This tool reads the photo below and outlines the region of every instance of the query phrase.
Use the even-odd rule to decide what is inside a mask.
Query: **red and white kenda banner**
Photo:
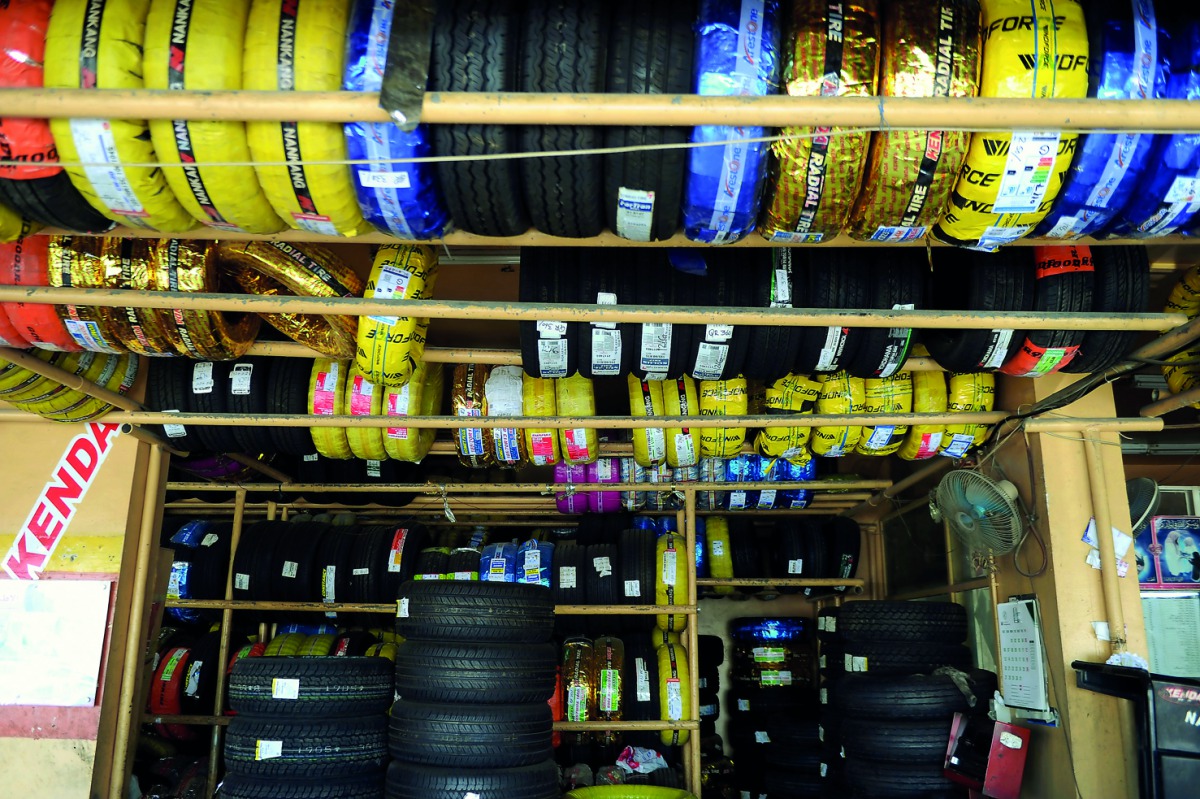
[[[72,439],[16,537],[2,564],[4,571],[13,580],[36,580],[47,565],[112,448],[113,441],[119,431],[119,425],[89,423],[84,432]]]

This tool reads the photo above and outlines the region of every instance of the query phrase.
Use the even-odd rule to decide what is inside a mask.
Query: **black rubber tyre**
[[[925,252],[914,249],[899,249],[890,253],[887,259],[878,259],[871,266],[871,286],[869,308],[890,310],[900,307],[911,307],[917,310],[926,310],[928,265]],[[874,378],[890,376],[900,370],[907,358],[913,342],[913,330],[906,328],[852,328],[847,348],[855,353],[853,358],[845,362],[845,367],[851,375],[863,378]]]
[[[516,768],[447,769],[394,762],[387,768],[386,799],[463,799],[466,795],[483,799],[560,799],[558,767],[551,759],[535,765]]]
[[[818,611],[816,623],[816,633],[819,640],[823,642],[842,640],[837,627],[840,611],[839,605],[822,608]]]
[[[523,302],[556,303],[576,303],[580,301],[578,292],[580,267],[579,252],[576,248],[522,248],[520,252],[519,285],[519,300]],[[574,375],[578,368],[578,323],[570,322],[561,323],[562,337],[539,333],[539,321],[519,322],[522,363],[525,373],[532,377],[560,377]],[[562,361],[565,349],[565,373],[561,374],[553,370],[543,374],[541,349],[544,345],[548,348],[547,359]],[[539,344],[543,338],[549,341],[558,341],[562,344]]]
[[[957,712],[970,713],[987,712],[988,702],[996,688],[997,680],[995,673],[979,670],[972,670],[956,676],[959,681],[953,680],[950,672],[940,672],[930,676],[920,675],[877,677],[862,675],[846,675],[839,683],[839,690],[832,695],[832,706],[840,716],[873,719],[897,719],[914,720],[943,718]]]
[[[69,176],[65,170],[51,176],[29,180],[0,179],[0,202],[29,219],[39,222],[43,225],[70,231],[88,233],[101,233],[111,229],[115,224],[99,213],[87,202],[70,181]]]
[[[1037,312],[1087,312],[1092,310],[1095,278],[1094,272],[1079,271],[1054,273],[1035,276],[1035,296],[1033,310]],[[1063,330],[1030,330],[1027,334],[1028,341],[1039,348],[1066,348],[1080,345],[1085,335],[1083,331]]]
[[[608,50],[606,92],[623,94],[685,94],[691,92],[695,10],[690,3],[647,3],[634,0],[620,0],[614,4],[611,37]],[[620,189],[653,192],[653,212],[649,226],[649,240],[669,239],[679,229],[681,200],[686,164],[685,150],[676,149],[612,154],[604,157],[607,226],[614,232],[618,232]],[[612,127],[604,129],[604,146],[608,148],[639,146],[679,145],[686,141],[688,130],[683,127]]]
[[[404,584],[399,591],[400,604],[396,624],[397,632],[407,638],[462,642],[475,641],[480,642],[543,643],[549,640],[553,630],[554,608],[551,592],[540,586],[515,583],[449,581],[411,581]]]
[[[940,719],[924,721],[880,721],[875,719],[847,718],[841,726],[841,739],[848,758],[928,764],[939,764],[944,762],[952,724],[951,716],[947,716]]]
[[[766,573],[763,560],[763,551],[758,540],[758,536],[752,525],[742,520],[729,519],[729,538],[734,578],[746,578],[763,577]],[[761,587],[741,587],[740,592],[749,594],[761,592]]]
[[[417,559],[415,579],[428,580],[442,579],[447,572],[449,564],[449,552],[442,548],[429,547],[421,551]]]
[[[279,779],[257,779],[230,772],[223,780],[219,795],[223,799],[381,799],[384,795],[382,774],[370,775],[357,778],[338,779],[328,782],[322,781]]]
[[[1113,246],[1109,247],[1096,247],[1091,250],[1095,269],[1092,311],[1108,313],[1144,312],[1148,303],[1150,265],[1145,247],[1133,246]],[[1102,371],[1112,366],[1134,347],[1140,337],[1136,331],[1113,330],[1085,332],[1078,354],[1061,370],[1067,373],[1089,373]]]
[[[478,579],[482,552],[476,548],[457,548],[452,550],[447,560],[446,568],[450,579],[465,580]]]
[[[187,675],[180,698],[182,713],[190,715],[206,715],[212,712],[216,691],[217,676],[220,669],[219,658],[220,636],[216,631],[205,634],[190,650],[190,656],[187,663]]]
[[[269,411],[275,414],[308,414],[308,390],[313,362],[307,359],[278,358],[273,361],[268,383]],[[316,449],[310,431],[305,428],[269,427],[269,433],[276,452],[296,456],[316,455]]]
[[[840,639],[824,642],[821,646],[821,653],[818,659],[818,668],[821,675],[828,678],[844,674],[844,661],[845,649],[844,644]]]
[[[599,605],[610,605],[620,603],[623,595],[624,579],[620,561],[620,554],[617,547],[611,544],[595,544],[587,547],[582,576],[584,581],[588,604]]]
[[[292,779],[353,776],[381,771],[387,759],[387,723],[384,714],[377,712],[370,715],[321,720],[283,721],[271,716],[238,715],[232,719],[227,731],[224,749],[225,766],[228,771],[250,777],[282,777]],[[280,742],[282,749],[277,757],[261,759],[261,741]]]
[[[870,296],[872,275],[868,256],[861,250],[821,248],[808,253],[806,268],[796,276],[795,283],[803,283],[807,305],[812,308],[850,310],[867,308]],[[804,374],[836,372],[855,360],[856,339],[847,328],[800,328],[797,356],[793,371]]]
[[[583,252],[579,280],[578,302],[582,304],[596,304],[600,295],[613,295],[616,304],[632,304],[635,298],[633,269],[622,261],[623,251],[589,251]],[[615,323],[619,339],[619,350],[614,350],[596,362],[594,349],[595,337],[610,335],[610,330],[588,323],[580,323],[577,328],[578,372],[585,378],[625,376],[631,369],[634,350],[632,324]]]
[[[187,384],[187,411],[205,414],[218,414],[227,412],[228,378],[228,363],[220,362],[209,363],[193,361],[189,363],[191,370]],[[206,451],[221,454],[239,450],[239,444],[232,432],[234,428],[223,426],[195,426],[194,434]],[[211,385],[206,393],[196,393],[198,384],[194,376],[198,370],[211,368]]]
[[[508,0],[440,0],[434,26],[429,91],[466,92],[500,92],[516,90],[517,41],[520,4]],[[518,164],[512,159],[437,163],[435,169],[446,205],[458,229],[485,236],[515,236],[527,232],[530,223],[524,203]],[[443,156],[492,155],[518,152],[516,127],[475,123],[471,125],[438,125],[433,127],[434,152]]]
[[[288,524],[288,529],[271,550],[271,597],[277,600],[297,602],[319,601],[317,571],[317,556],[323,537],[333,528],[328,525],[317,523]]]
[[[632,529],[622,532],[619,552],[622,576],[622,600],[625,604],[636,605],[655,605],[656,553],[656,538],[652,531]]]
[[[244,530],[233,558],[233,598],[240,600],[258,600],[279,599],[272,595],[272,555],[277,543],[289,532],[291,525],[285,522],[257,522]]]
[[[885,642],[856,643],[845,641],[843,665],[847,672],[864,672],[874,675],[928,674],[939,668],[948,667],[963,670],[971,667],[972,657],[970,650],[959,644],[912,643]]]
[[[190,386],[191,362],[180,359],[156,359],[149,371],[146,392],[146,405],[148,410],[186,412]],[[163,427],[155,425],[152,429],[174,447],[187,452],[200,452],[203,448],[197,433],[201,429],[197,426],[184,426],[185,435],[172,438]]]
[[[656,653],[648,640],[648,636],[630,637],[625,642],[625,661],[622,675],[623,697],[623,719],[637,721],[656,721],[661,719],[661,710],[659,698],[659,679]],[[626,744],[653,748],[660,751],[662,746],[658,731],[626,732]]]
[[[752,327],[743,325],[692,325],[692,338],[687,365],[688,372],[694,379],[725,380],[734,378],[742,374],[749,347]],[[697,283],[695,302],[697,306],[715,308],[726,306],[745,307],[753,304],[755,282],[744,278],[740,273],[740,255],[729,251],[707,250],[704,257],[708,265],[708,274]],[[723,355],[724,361],[719,372],[715,370]],[[726,336],[730,331],[717,329],[732,327],[731,335]],[[715,355],[716,360],[708,362]]]
[[[747,253],[750,268],[747,280],[753,284],[753,307],[805,307],[804,294],[796,291],[803,288],[794,278],[793,262],[795,250],[791,248],[772,248],[764,252]],[[743,367],[746,378],[772,383],[788,373],[796,359],[801,329],[795,326],[763,325],[750,327],[747,357]]]
[[[691,326],[675,324],[656,325],[630,324],[631,352],[630,372],[640,380],[644,380],[665,375],[669,379],[675,379],[684,374],[691,343]],[[674,282],[672,277],[673,269],[662,251],[650,248],[630,250],[628,257],[634,268],[634,298],[637,305],[666,306],[676,304],[673,294]],[[653,344],[649,353],[652,362],[643,362],[643,349],[644,337],[648,334],[665,338],[667,328],[670,334],[670,348],[662,347],[666,352],[666,363],[652,360],[655,356]],[[691,305],[690,301],[679,305]]]
[[[819,776],[819,761],[816,772],[807,768],[801,771],[786,770],[775,766],[765,771],[762,778],[765,794],[770,797],[785,797],[789,799],[806,799],[810,797],[820,797],[825,796],[825,785]]]
[[[939,310],[997,311],[1031,311],[1034,303],[1034,273],[1029,248],[1008,248],[994,254],[980,253],[951,249],[940,249],[934,254],[931,298],[932,308]],[[947,370],[962,372],[995,371],[1022,347],[1025,335],[1022,331],[970,330],[924,330],[919,336],[934,359]]]
[[[586,557],[586,547],[574,541],[564,541],[556,546],[553,562],[554,573],[551,583],[551,591],[554,603],[558,605],[582,605],[588,603],[584,578],[584,565]],[[585,635],[587,630],[586,617],[574,615],[556,615],[554,626],[554,635],[560,638]],[[591,518],[591,515],[584,515],[580,524]]]
[[[352,562],[354,549],[366,534],[362,528],[350,526],[332,526],[323,538],[315,556],[313,595],[325,603],[344,602],[351,602],[351,592]],[[328,614],[332,618],[337,618],[337,613]]]
[[[698,635],[698,660],[701,669],[716,669],[723,664],[725,659],[724,642],[720,636],[712,635]]]
[[[858,523],[846,517],[836,516],[827,519],[822,526],[827,537],[832,573],[833,577],[850,578],[855,577],[860,557],[862,533]],[[839,588],[838,591],[844,591],[844,588]]]
[[[419,554],[428,540],[427,530],[420,524],[364,527],[351,556],[349,594],[352,602],[371,603],[392,603],[396,601],[401,585],[415,574]]]
[[[781,578],[822,578],[827,576],[830,570],[825,538],[818,523],[802,520],[792,520],[780,519],[775,526],[775,531],[772,539],[777,557],[770,558],[771,576]],[[802,589],[785,587],[780,589],[784,593],[798,593]]]
[[[228,412],[238,414],[264,414],[270,412],[269,395],[271,359],[262,357],[249,357],[229,365],[229,378],[225,385],[227,397],[226,404]],[[275,452],[270,428],[256,426],[227,427],[232,435],[239,451],[250,455]],[[235,386],[237,391],[247,393],[235,393]]]
[[[566,0],[528,0],[522,18],[517,90],[524,92],[604,92],[605,67],[611,11],[608,3],[583,3]],[[526,158],[518,161],[527,205],[533,226],[543,233],[570,238],[585,238],[599,235],[605,224],[603,157],[598,155]],[[603,133],[600,127],[584,125],[543,125],[522,127],[519,134],[523,152],[590,150],[603,147]]]
[[[557,652],[552,645],[442,643],[411,640],[399,648],[396,659],[396,693],[405,700],[470,704],[499,704],[546,703],[554,693]]]
[[[395,760],[433,766],[472,768],[490,768],[530,766],[552,757],[552,712],[547,702],[527,704],[477,705],[411,702],[401,699],[392,706],[389,733],[389,751]]]
[[[364,657],[328,657],[324,658],[243,658],[235,664],[229,678],[229,706],[241,714],[302,717],[306,719],[377,714],[384,712],[393,699],[392,665],[386,658]],[[297,684],[295,699],[275,698],[277,680],[295,680]]]
[[[941,764],[886,763],[848,758],[845,771],[847,780],[855,795],[871,799],[927,799],[946,796],[966,797],[966,789],[943,777],[943,768]]]
[[[836,628],[845,641],[856,643],[894,641],[960,644],[967,636],[967,618],[964,606],[949,602],[915,602],[876,600],[847,602],[841,609]]]

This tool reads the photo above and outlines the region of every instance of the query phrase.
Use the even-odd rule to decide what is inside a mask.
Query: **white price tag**
[[[803,573],[803,559],[794,559],[788,561],[788,574],[793,575],[799,575]]]
[[[253,364],[245,363],[240,363],[234,365],[230,373],[231,385],[231,394],[235,396],[246,396],[250,394],[251,386],[251,380],[254,368]]]
[[[563,338],[566,334],[569,327],[567,322],[543,320],[536,323],[536,328],[540,337],[545,338]]]
[[[696,360],[695,367],[692,372],[693,378],[701,380],[719,380],[723,374],[728,357],[730,345],[704,342],[699,345]]]
[[[244,591],[249,589],[250,582],[250,578],[248,574],[238,573],[234,575],[234,587],[239,590]]]
[[[1018,213],[1031,213],[1038,210],[1053,176],[1060,135],[1055,131],[1015,131],[1012,135],[1008,156],[997,192],[994,208],[995,214]]]
[[[539,339],[538,344],[538,358],[540,374],[544,378],[561,378],[567,376],[568,354],[568,342],[563,339]]]
[[[621,330],[611,329],[592,328],[592,342],[591,365],[592,371],[595,376],[615,376],[621,373],[621,357],[622,347]]]
[[[411,187],[411,180],[408,171],[390,172],[380,172],[359,170],[358,173],[360,185],[365,188],[380,189],[407,189]]]
[[[734,326],[725,324],[707,324],[706,329],[705,340],[715,343],[725,343],[731,340],[734,332]]]
[[[578,587],[577,578],[577,567],[559,567],[558,574],[558,582],[559,588],[565,589]]]
[[[298,696],[300,681],[297,679],[273,678],[272,683],[272,698],[276,699],[297,700]]]
[[[298,562],[285,561],[282,570],[282,576],[290,579],[296,577],[298,572]]]
[[[643,323],[642,328],[641,349],[639,361],[639,370],[653,374],[661,374],[666,372],[669,366],[673,334],[673,325],[669,323]]]
[[[607,577],[612,575],[612,567],[610,557],[599,557],[593,559],[593,565],[599,577]]]
[[[653,213],[656,194],[652,191],[644,191],[619,187],[617,199],[616,231],[619,236],[632,241],[651,242],[653,229]]]
[[[255,760],[260,761],[282,757],[282,741],[275,740],[275,741],[258,740],[256,743],[255,756]]]
[[[677,581],[677,552],[670,550],[664,552],[663,556],[662,579],[663,584],[667,586],[675,586]]]
[[[197,362],[193,364],[192,381],[192,393],[195,395],[208,394],[212,393],[214,387],[213,368],[213,364],[209,362]]]
[[[627,598],[640,598],[641,596],[640,580],[626,580],[624,583],[624,596]]]
[[[410,614],[410,601],[408,597],[398,599],[397,604],[397,618],[409,618]]]
[[[667,721],[677,721],[682,720],[683,714],[683,700],[680,680],[676,678],[666,680],[667,698]]]

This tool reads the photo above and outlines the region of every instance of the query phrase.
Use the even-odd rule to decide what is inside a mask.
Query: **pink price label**
[[[333,415],[335,408],[335,393],[332,389],[336,384],[336,375],[322,372],[318,374],[314,394],[312,411],[314,415]]]
[[[590,451],[588,447],[586,430],[581,428],[565,430],[565,437],[567,444],[567,454],[569,459],[574,460],[584,460],[588,459],[590,455]]]
[[[355,376],[353,383],[350,401],[350,414],[357,416],[371,416],[373,387],[361,376]]]

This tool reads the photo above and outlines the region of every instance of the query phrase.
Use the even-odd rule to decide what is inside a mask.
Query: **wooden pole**
[[[234,293],[195,293],[89,288],[0,286],[0,302],[143,308],[171,308],[180,310],[358,316],[393,315],[402,308],[407,315],[441,319],[508,321],[557,321],[708,324],[717,316],[723,323],[735,325],[769,325],[823,327],[950,329],[1089,330],[1116,328],[1133,331],[1165,331],[1187,323],[1187,316],[1179,313],[1096,313],[984,312],[925,310],[838,310],[803,308],[726,307],[721,309],[639,305],[611,305],[490,301],[422,300],[397,301],[350,297],[331,298],[253,295]]]
[[[568,125],[667,126],[734,125],[776,128],[798,125],[879,129],[1020,130],[1183,132],[1200,131],[1200,108],[1184,100],[1107,100],[1083,99],[845,97],[831,98],[778,95],[763,97],[615,94],[474,93],[431,92],[425,95],[420,121],[433,124]],[[42,118],[107,118],[118,108],[122,116],[134,119],[344,122],[389,122],[376,93],[352,92],[191,91],[13,88],[0,90],[0,115]]]
[[[1106,472],[1101,448],[1105,443],[1098,438],[1100,430],[1092,427],[1081,434],[1086,452],[1093,513],[1095,521],[1097,546],[1101,563],[1100,575],[1109,631],[1112,653],[1122,653],[1126,647],[1124,612],[1120,595],[1120,582],[1109,510]]]
[[[146,645],[142,623],[146,609],[147,585],[151,569],[152,554],[158,541],[158,522],[162,478],[168,454],[151,446],[144,489],[144,496],[140,523],[129,615],[130,623],[134,627],[126,637],[124,659],[119,696],[120,712],[118,717],[109,790],[109,799],[125,799],[127,782],[131,769],[130,746],[134,721],[140,717],[141,704],[145,699],[139,695],[139,681]]]
[[[1180,393],[1167,396],[1143,407],[1139,411],[1139,415],[1147,417],[1160,417],[1172,412],[1195,404],[1200,403],[1200,388],[1194,388]]]
[[[683,522],[687,568],[687,605],[698,612],[698,578],[696,561],[697,529],[696,504],[696,488],[691,487],[684,489],[684,507],[679,513]],[[699,721],[699,661],[698,657],[699,615],[689,620],[687,631],[690,693],[691,717]],[[685,765],[688,789],[697,796],[701,798],[701,752],[699,731],[693,731],[689,736],[686,751]]]
[[[8,347],[0,347],[0,358],[74,390],[105,402],[115,407],[128,411],[139,411],[144,409],[141,404],[126,396],[84,379],[80,376],[44,361],[31,354]]]
[[[224,715],[224,698],[226,682],[226,670],[229,659],[230,641],[233,620],[232,607],[223,608],[219,634],[220,638],[217,666],[217,681],[213,712],[217,718]],[[233,597],[234,554],[237,550],[243,529],[246,498],[246,490],[238,488],[236,496],[230,543],[230,558],[224,595],[226,600],[232,601]],[[215,791],[219,772],[223,730],[222,726],[214,726],[211,732],[210,759],[208,770],[208,790],[211,795]]]
[[[159,436],[140,426],[130,424],[126,423],[121,425],[121,433],[132,437],[151,445],[159,447],[174,456],[185,457],[188,453],[177,449],[169,445],[166,440]],[[40,418],[34,417],[30,416],[30,418]]]

